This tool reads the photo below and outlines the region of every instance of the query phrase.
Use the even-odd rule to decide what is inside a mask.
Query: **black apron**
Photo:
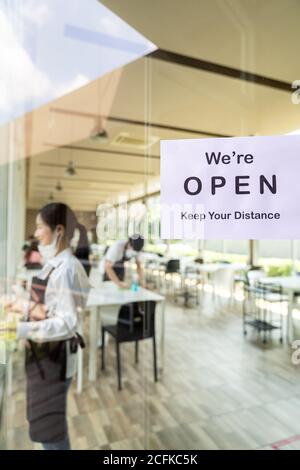
[[[27,387],[27,418],[29,422],[29,431],[31,440],[35,442],[45,443],[58,442],[65,439],[67,435],[66,408],[67,392],[68,381],[66,379],[67,347],[67,340],[54,341],[42,343],[35,342],[30,340],[26,345],[26,365]],[[49,273],[45,281],[33,276],[31,290],[31,300],[37,303],[45,304],[45,292],[49,278],[54,268]]]
[[[124,263],[130,259],[126,257],[125,253],[126,249],[126,244],[124,247],[122,259],[118,261],[113,265],[113,269],[115,273],[120,281],[124,281],[125,275],[125,268]],[[133,309],[133,304],[124,304],[119,312],[118,321],[119,323],[130,324],[130,321]],[[105,271],[103,278],[103,281],[110,281]]]
[[[125,244],[122,257],[121,260],[118,261],[113,264],[112,268],[120,281],[124,281],[125,275],[125,268],[124,263],[130,259],[125,256],[126,246],[126,244]],[[103,280],[104,281],[110,281],[110,280],[105,271],[104,273]]]

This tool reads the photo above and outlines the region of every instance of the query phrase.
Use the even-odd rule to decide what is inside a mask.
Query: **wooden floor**
[[[242,334],[240,305],[215,305],[207,293],[200,307],[186,309],[169,301],[166,310],[166,345],[165,370],[158,383],[153,384],[152,357],[152,343],[145,342],[140,350],[140,364],[134,365],[134,345],[123,345],[124,390],[118,392],[117,385],[113,343],[108,345],[107,370],[104,374],[99,371],[99,379],[94,383],[88,383],[86,366],[84,392],[78,396],[73,383],[68,402],[68,417],[72,449],[271,449],[275,443],[289,439],[281,448],[300,448],[300,441],[292,438],[300,433],[300,370],[291,364],[291,352],[287,346],[281,346],[274,332],[272,343],[263,347],[254,334],[245,339]],[[24,378],[20,351],[16,357],[14,375],[14,391],[8,405],[7,444],[8,449],[21,449],[40,448],[29,441],[25,413]]]

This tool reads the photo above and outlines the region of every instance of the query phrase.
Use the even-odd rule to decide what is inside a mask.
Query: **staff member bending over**
[[[83,338],[77,333],[78,323],[78,312],[85,308],[89,287],[88,279],[83,264],[71,253],[70,242],[75,230],[79,225],[74,213],[67,205],[60,203],[51,203],[41,209],[36,220],[37,227],[35,235],[39,242],[39,250],[45,262],[43,269],[32,281],[30,307],[27,313],[27,320],[17,324],[17,338],[26,340],[27,415],[30,435],[32,441],[42,443],[44,450],[69,450],[70,446],[66,417],[67,401],[67,394],[76,366],[76,353],[79,346],[84,347]],[[81,238],[87,240],[86,234],[81,225]],[[21,310],[21,304],[12,305],[14,311]]]

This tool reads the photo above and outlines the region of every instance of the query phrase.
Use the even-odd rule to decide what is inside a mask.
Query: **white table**
[[[249,267],[249,266],[245,264],[235,263],[203,263],[189,262],[189,263],[184,264],[183,269],[189,268],[191,267],[208,274],[214,273],[220,269],[230,269],[234,271],[246,271]]]
[[[89,349],[89,380],[92,381],[96,380],[97,376],[98,337],[100,329],[100,325],[101,307],[110,306],[120,306],[128,303],[137,302],[154,301],[161,304],[161,320],[160,343],[160,368],[163,369],[164,349],[165,319],[165,298],[157,293],[141,288],[136,292],[134,292],[129,289],[120,289],[112,282],[107,281],[102,283],[98,288],[92,288],[88,296],[87,307],[90,310],[89,337],[90,344]]]
[[[289,343],[292,343],[293,339],[293,331],[292,312],[294,300],[294,296],[296,292],[300,292],[300,276],[279,276],[277,277],[267,277],[259,278],[259,282],[266,283],[270,283],[275,284],[281,286],[282,290],[288,297],[288,305],[287,326],[287,338]]]
[[[213,281],[213,275],[220,270],[225,269],[232,271],[234,276],[234,272],[241,271],[247,271],[249,268],[249,266],[245,264],[239,263],[197,263],[193,261],[185,264],[181,269],[182,274],[185,274],[187,269],[191,268],[196,271],[203,274],[205,278],[204,282],[208,282],[210,275]],[[215,286],[216,285],[212,284],[213,291],[215,292]]]
[[[41,269],[35,270],[30,270],[25,269],[18,271],[16,275],[16,280],[18,281],[22,281],[22,283],[25,283],[25,287],[27,292],[31,291],[30,290],[31,285],[32,281],[32,278],[39,275],[41,271]]]

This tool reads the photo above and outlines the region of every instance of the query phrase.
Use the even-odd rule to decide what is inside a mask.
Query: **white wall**
[[[16,269],[22,258],[22,249],[25,233],[26,183],[26,171],[23,147],[24,133],[23,124],[10,124],[9,152],[8,175],[8,189],[7,212],[7,274],[9,278],[14,278],[16,274]]]
[[[22,257],[22,247],[24,239],[25,227],[25,217],[26,195],[25,191],[26,183],[26,170],[23,147],[24,132],[22,123],[17,124],[10,124],[0,128],[0,152],[1,156],[0,163],[0,280],[2,281],[15,278],[17,266]]]
[[[7,272],[6,270],[7,266],[7,206],[8,184],[8,170],[7,157],[9,149],[9,130],[8,126],[0,127],[0,293],[1,291],[1,287],[3,287]]]

